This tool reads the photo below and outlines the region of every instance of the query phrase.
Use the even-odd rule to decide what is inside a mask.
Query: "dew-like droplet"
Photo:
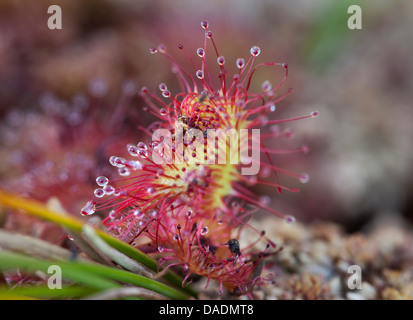
[[[173,74],[177,74],[178,73],[180,69],[175,65],[172,65],[171,67],[171,71]]]
[[[155,189],[152,187],[148,187],[147,189],[147,193],[150,194],[154,194],[155,193]]]
[[[203,20],[201,23],[201,27],[206,30],[207,28],[208,30],[209,24],[207,20]]]
[[[141,217],[143,214],[140,210],[136,209],[134,209],[132,213],[133,213],[133,215],[137,217]]]
[[[89,90],[91,94],[92,95],[98,98],[101,98],[105,96],[108,90],[108,85],[104,80],[98,79],[93,79],[89,84]]]
[[[120,176],[124,176],[125,177],[130,175],[131,174],[129,170],[127,168],[123,167],[124,168],[118,168],[118,172]]]
[[[245,65],[245,60],[243,58],[239,58],[236,60],[236,64],[239,69],[242,69]]]
[[[112,166],[116,166],[115,163],[115,161],[114,161],[116,157],[117,156],[112,156],[109,158],[109,162]]]
[[[126,161],[127,160],[121,157],[115,157],[113,161],[115,166],[119,168],[123,168],[125,165]]]
[[[258,46],[253,46],[250,50],[250,52],[252,56],[256,57],[260,54],[261,50]]]
[[[152,48],[149,49],[150,53],[153,54],[157,53],[159,51],[157,49],[152,47]]]
[[[285,222],[289,224],[293,224],[296,220],[297,219],[293,216],[289,215],[290,216],[286,216],[284,220],[285,220]]]
[[[202,58],[205,56],[205,52],[203,48],[198,48],[197,51],[197,55]]]
[[[85,216],[90,215],[92,215],[96,210],[96,202],[94,201],[88,201],[86,205],[81,209],[81,214]]]
[[[212,38],[212,32],[211,31],[207,31],[205,34],[206,37],[208,38]]]
[[[272,88],[272,86],[269,80],[266,80],[262,83],[261,88],[263,92],[267,92],[271,90]]]
[[[142,150],[142,149],[138,151],[138,153],[141,158],[146,159],[148,158],[148,152],[146,150]]]
[[[162,253],[164,250],[165,249],[161,246],[158,246],[157,250],[158,248],[158,252]]]
[[[259,173],[260,177],[264,178],[268,178],[270,176],[272,171],[271,170],[269,167],[262,167],[262,168]]]
[[[208,234],[209,230],[208,227],[203,227],[200,232],[201,235],[205,235]]]
[[[300,175],[299,180],[302,183],[308,183],[310,179],[310,178],[309,174],[305,173],[304,173]]]
[[[180,236],[177,234],[176,235],[175,234],[173,238],[175,241],[179,241],[180,240]]]
[[[143,142],[139,142],[137,145],[138,148],[142,150],[147,150],[147,145]]]
[[[204,74],[201,70],[197,70],[196,72],[196,76],[197,78],[202,80],[204,78]]]
[[[191,218],[193,214],[192,210],[188,210],[188,213],[187,211],[186,215],[189,220]]]
[[[162,92],[162,96],[166,98],[168,98],[172,95],[171,94],[169,90],[165,90]]]
[[[274,104],[270,104],[269,106],[268,104],[266,108],[267,112],[272,112],[276,111],[276,105]]]
[[[165,83],[162,83],[160,84],[159,85],[160,92],[161,90],[162,92],[168,89],[167,88],[167,87]]]
[[[167,114],[167,110],[165,108],[161,108],[160,111],[160,115],[162,116],[166,116]]]
[[[109,185],[105,185],[103,188],[103,191],[104,189],[106,195],[111,195],[115,192],[115,188],[113,186]]]
[[[138,157],[136,156],[140,155],[138,153],[139,150],[137,146],[131,144],[127,146],[128,153],[132,156]]]
[[[268,206],[270,204],[271,200],[272,199],[268,196],[264,195],[265,196],[261,196],[259,199],[259,203],[264,206]]]
[[[109,214],[109,218],[112,220],[114,220],[116,216],[116,211],[115,210],[111,210]]]
[[[96,178],[96,182],[97,184],[98,185],[102,187],[103,187],[108,184],[109,180],[107,177],[104,176],[100,176]]]
[[[166,49],[165,45],[161,44],[159,45],[158,46],[157,50],[162,53],[166,53]]]
[[[304,144],[301,148],[301,152],[304,154],[307,154],[309,151],[309,147],[305,145]]]
[[[97,198],[101,198],[105,195],[105,191],[101,188],[98,188],[94,190],[94,194]]]
[[[318,111],[314,111],[312,112],[311,113],[311,117],[316,117],[320,114],[319,113]]]
[[[220,66],[223,66],[225,63],[225,58],[223,56],[219,56],[217,59],[217,61]]]

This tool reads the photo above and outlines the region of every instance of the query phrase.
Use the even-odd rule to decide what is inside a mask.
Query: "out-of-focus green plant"
[[[161,274],[169,283],[169,285],[130,271],[118,268],[115,264],[108,266],[85,260],[74,261],[59,259],[47,260],[25,254],[8,251],[10,247],[17,251],[23,251],[14,243],[7,244],[7,240],[3,240],[0,252],[0,270],[7,270],[17,269],[31,273],[39,271],[45,273],[50,265],[58,265],[62,270],[62,277],[70,283],[60,290],[52,290],[44,286],[29,288],[17,288],[11,291],[3,287],[0,291],[0,298],[21,298],[28,297],[51,298],[74,298],[87,297],[91,294],[102,294],[107,290],[122,289],[122,283],[148,290],[153,293],[142,291],[136,296],[176,299],[187,299],[191,296],[196,296],[195,292],[189,287],[177,289],[171,286],[181,287],[182,279],[171,271]],[[76,234],[87,233],[94,235],[95,239],[88,239],[94,242],[98,238],[115,251],[125,260],[130,259],[157,273],[157,266],[155,261],[138,250],[98,229],[88,225],[84,222],[69,215],[51,211],[44,204],[30,199],[26,199],[16,195],[0,191],[0,205],[23,211],[31,215],[56,223],[67,230]],[[27,237],[25,246],[29,243],[34,247],[40,240]],[[64,249],[48,244],[48,251],[56,251]],[[120,291],[117,295],[107,295],[111,297],[120,297],[124,294]],[[125,295],[132,294],[130,288]],[[37,250],[30,250],[35,254]]]

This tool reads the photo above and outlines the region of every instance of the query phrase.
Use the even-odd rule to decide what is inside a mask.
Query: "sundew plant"
[[[42,99],[44,114],[35,115],[39,120],[28,127],[23,125],[33,118],[22,115],[22,128],[11,125],[8,132],[17,132],[22,141],[33,141],[20,150],[26,160],[37,159],[33,164],[28,160],[25,175],[3,182],[0,191],[0,213],[7,218],[0,231],[0,298],[139,299],[185,299],[201,297],[193,283],[212,289],[213,297],[233,295],[255,298],[253,290],[258,286],[273,285],[276,279],[273,256],[283,250],[256,223],[261,211],[274,215],[274,223],[293,223],[295,218],[270,206],[272,196],[287,192],[298,192],[297,188],[280,182],[289,176],[304,184],[310,180],[307,174],[294,172],[280,166],[277,157],[286,154],[298,155],[308,152],[307,146],[287,149],[282,139],[293,137],[292,129],[284,128],[284,124],[318,116],[318,111],[292,118],[276,117],[278,108],[292,91],[286,85],[289,70],[286,62],[260,62],[261,49],[254,44],[248,52],[248,58],[234,57],[227,59],[221,54],[207,21],[202,21],[203,45],[192,52],[182,45],[178,45],[179,59],[163,45],[150,48],[148,54],[171,65],[176,81],[172,83],[160,83],[155,91],[145,87],[139,88],[133,83],[126,84],[115,110],[101,107],[102,87],[99,81],[92,88],[92,99],[76,99],[68,105],[52,95]],[[277,80],[258,83],[257,76],[263,70]],[[145,112],[153,122],[135,127],[141,112]],[[137,94],[144,106],[140,109],[130,108],[128,104]],[[270,194],[264,195],[251,189],[256,186],[264,187]],[[70,214],[80,209],[80,214]],[[26,136],[37,138],[25,140]]]
[[[278,103],[292,92],[284,87],[288,74],[287,63],[259,62],[260,48],[256,46],[251,47],[248,59],[239,58],[227,59],[220,54],[207,21],[201,21],[205,34],[204,45],[191,54],[182,44],[179,48],[193,69],[183,68],[163,45],[150,49],[150,53],[160,55],[169,60],[181,88],[180,92],[172,92],[165,83],[159,84],[159,93],[154,93],[146,87],[141,88],[140,95],[145,102],[144,110],[157,119],[142,130],[146,138],[126,146],[130,157],[111,156],[109,162],[118,171],[119,179],[113,180],[101,175],[96,178],[97,187],[94,192],[95,198],[87,203],[80,212],[84,217],[97,213],[105,215],[103,222],[110,234],[150,255],[157,261],[158,269],[166,270],[170,268],[183,275],[182,287],[191,282],[194,276],[203,277],[218,284],[220,295],[226,290],[239,295],[249,294],[254,286],[273,283],[273,276],[265,267],[265,259],[280,249],[264,232],[253,227],[253,216],[261,208],[290,223],[294,222],[294,217],[283,214],[268,206],[268,198],[257,195],[250,191],[249,187],[256,184],[271,185],[276,193],[297,192],[298,188],[290,188],[279,183],[279,175],[291,175],[303,183],[308,182],[308,175],[294,173],[276,166],[272,159],[272,154],[305,153],[309,150],[306,146],[289,150],[266,147],[266,141],[291,135],[291,131],[279,129],[278,124],[317,116],[317,112],[295,118],[273,119]],[[260,92],[253,92],[252,87],[255,72],[261,68],[278,68],[285,73],[276,86],[269,81],[262,83]],[[245,245],[242,238],[244,228],[256,233],[256,239]],[[226,68],[227,63],[233,63],[238,71],[230,75]],[[208,54],[214,56],[216,64],[206,63]],[[262,135],[260,129],[271,125],[272,130]],[[269,179],[259,180],[263,175],[267,175]]]

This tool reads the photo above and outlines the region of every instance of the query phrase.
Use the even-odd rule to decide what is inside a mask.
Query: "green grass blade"
[[[86,272],[77,267],[78,263],[65,263],[47,260],[43,260],[30,257],[2,250],[0,252],[0,267],[2,270],[13,269],[17,268],[32,273],[36,271],[40,271],[47,274],[48,268],[52,265],[59,265],[62,269],[62,278],[70,280],[100,290],[105,290],[121,286],[114,281],[106,279],[91,272]]]
[[[93,263],[65,262],[58,262],[54,261],[37,259],[2,250],[0,253],[0,268],[7,269],[17,268],[32,272],[39,270],[46,273],[50,265],[58,265],[61,269],[63,278],[80,283],[86,286],[100,290],[105,290],[120,287],[118,282],[122,282],[144,288],[153,291],[171,299],[183,300],[190,298],[187,294],[177,290],[157,281],[127,271]]]
[[[23,198],[14,194],[0,190],[0,204],[16,209],[20,209],[32,215],[58,224],[65,228],[69,229],[76,232],[81,232],[85,222],[68,214],[59,214],[50,210],[43,204],[35,200]],[[96,233],[106,242],[111,246],[154,271],[157,272],[157,262],[153,259],[137,249],[97,228]],[[177,287],[182,288],[182,278],[171,271],[167,271],[163,277],[166,280]],[[181,289],[193,297],[197,297],[197,293],[191,287],[187,286],[187,287]]]

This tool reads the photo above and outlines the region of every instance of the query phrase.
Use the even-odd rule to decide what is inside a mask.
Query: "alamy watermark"
[[[52,5],[48,7],[47,13],[52,15],[48,18],[47,23],[47,25],[50,30],[59,29],[59,30],[62,29],[62,10],[60,6],[58,5]]]
[[[49,279],[48,277],[47,285],[49,289],[62,289],[62,271],[60,266],[56,265],[50,265],[48,268],[47,273],[50,274]]]
[[[347,13],[352,15],[348,18],[347,25],[350,30],[358,30],[362,29],[362,8],[358,5],[350,5],[347,10]],[[47,24],[48,28],[51,30],[59,29],[58,30],[62,29],[62,8],[58,5],[50,5],[48,8],[47,13],[51,15],[48,19]]]
[[[362,10],[360,6],[356,5],[352,5],[348,7],[347,13],[352,15],[348,18],[347,25],[350,30],[358,30],[362,29]]]
[[[348,268],[347,273],[350,274],[351,274],[348,279],[347,282],[347,284],[348,288],[352,290],[357,289],[361,290],[362,288],[362,271],[360,266],[356,265],[350,265]]]

